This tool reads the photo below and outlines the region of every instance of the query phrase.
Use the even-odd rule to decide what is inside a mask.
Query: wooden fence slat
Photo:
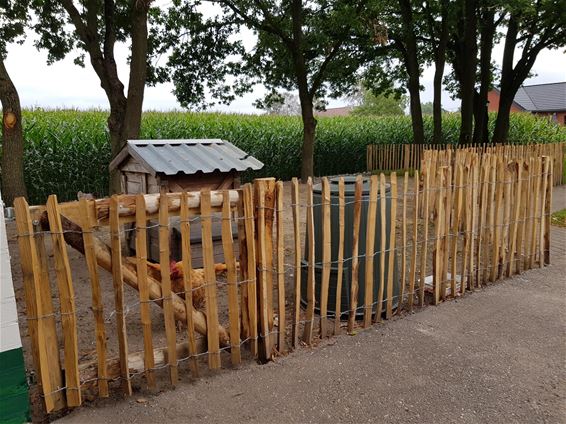
[[[541,183],[542,179],[541,176],[542,169],[541,162],[541,157],[535,159],[534,164],[535,162],[534,170],[532,192],[534,198],[532,203],[533,207],[531,211],[532,221],[530,244],[529,269],[533,268],[536,259],[537,237],[537,230],[540,219],[539,216],[539,210],[540,206],[539,203]]]
[[[413,229],[412,240],[413,248],[411,252],[411,267],[409,277],[408,309],[412,313],[414,300],[415,284],[417,266],[418,248],[418,239],[419,229],[418,225],[419,215],[419,209],[420,179],[419,170],[415,171],[414,184],[414,194]]]
[[[257,229],[256,233],[257,237],[257,275],[259,295],[258,297],[260,334],[259,343],[259,357],[260,361],[265,362],[271,358],[271,341],[269,321],[270,308],[268,292],[269,288],[267,279],[268,269],[270,273],[272,268],[268,265],[267,244],[267,235],[268,225],[266,219],[266,204],[265,200],[266,194],[266,185],[264,180],[254,180],[254,187],[255,203],[257,206]]]
[[[176,354],[176,330],[172,300],[172,289],[170,271],[170,250],[169,246],[170,240],[168,201],[165,187],[162,187],[160,192],[159,205],[159,255],[163,303],[163,312],[167,345],[168,360],[170,379],[172,385],[176,385],[178,381],[178,366]],[[207,329],[210,329],[211,324],[207,316]],[[201,197],[201,204],[203,200]]]
[[[335,314],[335,325],[334,334],[340,334],[341,312],[341,303],[343,279],[344,244],[345,232],[345,195],[344,178],[340,176],[339,181],[338,189],[339,195],[339,230],[338,259],[337,257],[338,265],[337,276]]]
[[[231,363],[235,366],[239,365],[241,361],[240,344],[240,329],[238,299],[238,288],[236,262],[233,247],[233,242],[231,214],[229,195],[229,191],[223,191],[222,219],[221,231],[222,235],[222,243],[224,254],[224,259],[227,270],[228,311],[229,317]]]
[[[371,325],[373,308],[374,266],[375,257],[374,253],[377,209],[377,200],[379,187],[378,176],[372,174],[370,181],[370,191],[367,215],[366,230],[365,270],[364,307],[364,317],[363,326],[366,328]]]
[[[547,205],[548,195],[547,197],[547,192],[549,184],[550,168],[550,158],[547,156],[542,156],[542,183],[541,190],[540,229],[539,252],[539,267],[542,268],[545,262],[545,239],[547,235],[546,232],[546,221],[549,221],[550,217],[546,213],[548,207],[548,212],[550,215],[550,204]]]
[[[520,213],[523,200],[521,196],[522,194],[522,172],[522,164],[515,160],[513,164],[514,168],[515,189],[513,203],[513,212],[509,258],[507,276],[513,275],[516,271],[517,241],[518,229],[520,217]]]
[[[321,338],[327,337],[328,333],[327,324],[328,300],[328,296],[331,266],[331,218],[330,214],[331,210],[330,185],[327,177],[322,177],[322,246],[323,250],[322,261],[322,276],[320,298],[320,330]]]
[[[504,276],[508,267],[509,257],[510,252],[509,248],[510,242],[510,230],[511,208],[511,200],[513,180],[512,172],[509,168],[509,164],[506,160],[504,163],[505,167],[504,172],[504,205],[503,228],[502,227],[501,266],[498,275],[498,279]]]
[[[477,254],[477,265],[476,282],[479,288],[481,287],[483,278],[483,270],[482,266],[485,267],[485,259],[483,258],[483,254],[485,238],[484,236],[485,232],[484,228],[485,224],[487,208],[487,194],[488,190],[487,181],[487,176],[489,172],[489,165],[488,160],[482,160],[480,169],[479,202],[478,231]]]
[[[438,181],[437,205],[436,208],[437,212],[435,241],[434,262],[434,305],[438,304],[440,299],[440,293],[443,286],[444,279],[442,274],[443,268],[443,254],[442,250],[444,225],[444,198],[446,190],[444,187],[445,181],[446,168],[442,166],[437,169]]]
[[[350,306],[348,322],[348,332],[352,333],[354,329],[357,309],[358,309],[359,275],[359,256],[358,258],[359,248],[360,224],[361,218],[362,196],[362,179],[361,175],[356,176],[355,188],[354,205],[353,226],[352,249],[352,272],[350,292]]]
[[[277,247],[277,275],[278,297],[278,326],[279,330],[278,335],[277,348],[280,353],[285,353],[286,349],[286,301],[285,278],[285,270],[284,257],[285,249],[283,213],[284,201],[283,203],[284,190],[282,181],[277,181],[276,186],[276,195]]]
[[[28,203],[22,196],[14,200],[20,258],[24,287],[26,306],[26,313],[28,320],[28,330],[31,342],[32,355],[44,398],[47,413],[56,410],[61,401],[56,382],[52,380],[52,370],[56,368],[57,373],[61,374],[58,355],[55,359],[49,355],[48,343],[58,348],[57,339],[49,339],[49,331],[45,316],[45,312],[40,298],[41,294],[41,271],[35,244],[33,240],[34,234]]]
[[[240,281],[242,285],[240,292],[241,329],[241,333],[242,339],[247,340],[250,338],[250,323],[248,307],[248,287],[249,283],[248,270],[248,258],[245,223],[244,202],[244,189],[240,189],[237,205],[237,211],[238,217],[237,222],[239,250],[239,269]]]
[[[205,279],[204,283],[205,287],[207,327],[208,355],[208,364],[210,369],[219,369],[221,366],[221,361],[219,347],[219,339],[218,328],[219,324],[218,317],[217,292],[212,234],[212,215],[210,200],[210,190],[205,189],[201,191],[201,205],[202,239],[203,261]]]
[[[396,253],[396,241],[397,203],[398,199],[397,178],[396,172],[391,172],[390,179],[391,186],[390,190],[391,198],[390,227],[390,231],[388,251],[389,251],[388,258],[388,265],[387,276],[388,274],[387,289],[386,318],[390,319],[392,315],[393,297],[393,292],[394,272]]]
[[[495,191],[496,194],[494,232],[495,233],[493,247],[492,271],[491,272],[490,281],[494,282],[498,276],[500,263],[500,252],[501,236],[504,212],[501,207],[504,189],[504,185],[502,176],[503,172],[501,159],[498,157],[496,168]]]
[[[294,285],[293,294],[294,300],[293,305],[294,311],[293,316],[292,345],[295,350],[298,346],[301,305],[301,265],[301,244],[300,227],[299,204],[300,200],[299,193],[299,184],[297,178],[293,178],[291,184],[291,196],[292,208],[294,243]]]
[[[313,190],[312,179],[310,176],[307,180],[307,202],[306,213],[307,233],[308,253],[307,284],[307,305],[305,319],[305,324],[303,334],[303,341],[310,346],[312,343],[312,336],[314,321],[315,295],[315,253],[314,230],[313,199]]]
[[[184,191],[181,196],[180,226],[181,232],[181,242],[183,277],[183,286],[185,293],[185,305],[187,320],[187,333],[189,360],[189,368],[193,378],[197,378],[199,374],[197,356],[198,352],[197,349],[195,329],[193,314],[194,305],[193,304],[193,283],[191,278],[192,272],[192,264],[190,238],[190,225],[188,203],[188,194]]]
[[[545,263],[543,264],[550,265],[550,228],[552,197],[553,192],[552,185],[554,168],[554,164],[551,160],[547,160],[548,164],[547,173],[548,175],[545,193],[545,200],[544,211],[545,221],[543,239],[543,255],[544,259],[540,261]]]
[[[57,282],[60,300],[61,320],[63,330],[65,377],[67,404],[70,407],[81,405],[80,377],[78,367],[78,338],[77,333],[74,290],[61,221],[56,194],[48,197],[47,206],[48,216],[52,237],[53,253],[54,253]]]
[[[479,169],[479,162],[476,154],[471,158],[472,174],[471,211],[471,226],[470,249],[470,263],[469,267],[470,269],[469,273],[470,277],[470,289],[473,290],[475,282],[475,256],[476,248],[475,250],[476,227],[478,213],[477,212],[478,205]]]
[[[88,270],[91,285],[92,309],[95,322],[95,333],[98,370],[98,393],[100,397],[107,397],[109,396],[106,360],[106,335],[104,321],[104,311],[96,258],[93,240],[93,228],[90,223],[90,213],[87,199],[83,198],[79,201],[80,213],[82,220],[81,225],[83,233],[83,238],[84,252]]]
[[[407,214],[408,192],[408,188],[409,174],[406,170],[404,174],[403,191],[402,221],[402,249],[401,253],[402,257],[401,274],[401,278],[399,296],[399,301],[397,311],[399,314],[402,309],[402,307],[404,296],[404,291],[406,282],[407,268]]]
[[[458,244],[460,237],[461,218],[463,211],[463,194],[464,192],[462,187],[464,183],[463,170],[462,165],[458,163],[455,170],[456,176],[455,203],[454,216],[452,228],[453,238],[451,247],[452,253],[452,261],[451,272],[452,276],[451,283],[451,296],[456,298],[457,288],[457,270],[458,248]],[[460,284],[463,284],[463,278],[460,276]]]
[[[249,320],[249,326],[250,332],[249,337],[251,340],[251,352],[254,356],[258,355],[258,341],[257,308],[257,288],[256,265],[255,240],[255,229],[253,191],[251,184],[245,184],[243,192],[244,220],[245,224],[245,233],[247,257],[247,282],[247,293]]]
[[[420,276],[419,291],[419,305],[424,307],[424,298],[426,278],[426,268],[428,244],[428,238],[430,211],[430,200],[431,196],[430,189],[430,184],[431,164],[430,160],[427,160],[425,167],[424,185],[423,192],[423,215],[424,219],[423,240],[423,246],[421,250]]]
[[[446,295],[448,283],[448,273],[450,254],[449,244],[450,240],[450,226],[452,217],[453,189],[453,179],[452,164],[449,163],[445,172],[446,181],[445,184],[445,195],[444,199],[445,203],[444,208],[444,224],[442,246],[443,255],[442,260],[442,266],[443,264],[442,272],[443,280],[441,286],[441,294],[443,302],[446,298]],[[454,281],[455,276],[451,276],[450,281]]]
[[[385,275],[385,260],[387,243],[386,245],[386,218],[387,196],[386,189],[385,176],[382,172],[380,175],[379,197],[380,213],[380,233],[381,238],[380,249],[380,277],[378,291],[378,295],[375,320],[380,323],[382,319],[383,301],[384,291],[386,286]]]
[[[521,200],[520,213],[517,238],[517,257],[515,265],[515,269],[516,273],[521,273],[524,268],[525,250],[524,251],[527,222],[528,211],[529,179],[529,172],[528,164],[522,157],[519,161],[519,166],[521,169]]]

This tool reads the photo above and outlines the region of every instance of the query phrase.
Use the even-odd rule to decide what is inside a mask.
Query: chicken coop
[[[263,167],[263,163],[227,141],[219,139],[179,139],[175,140],[129,140],[122,150],[110,164],[110,171],[120,170],[122,192],[128,194],[144,194],[159,193],[162,186],[169,192],[196,191],[206,188],[212,190],[235,189],[240,187],[240,173],[247,171],[257,171]],[[179,218],[170,220],[172,227],[170,245],[171,259],[181,260]],[[153,261],[159,261],[158,234],[157,228],[148,229],[148,258]],[[196,222],[191,227],[191,244],[198,248],[201,238],[201,230],[200,223]],[[220,233],[221,235],[220,220],[213,220],[213,239],[221,252]],[[135,235],[126,240],[131,251],[135,248]],[[202,266],[202,261],[196,257],[193,266],[198,267]]]

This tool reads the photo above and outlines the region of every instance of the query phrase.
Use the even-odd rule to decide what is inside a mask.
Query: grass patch
[[[554,225],[566,228],[566,209],[562,209],[562,210],[556,212],[551,215],[551,221],[552,225]]]

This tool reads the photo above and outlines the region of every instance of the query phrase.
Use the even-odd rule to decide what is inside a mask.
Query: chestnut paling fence
[[[549,156],[510,159],[496,153],[464,149],[424,151],[420,168],[415,175],[356,177],[353,181],[321,179],[320,185],[277,182],[273,179],[259,179],[237,191],[117,195],[112,198],[61,203],[52,195],[44,206],[28,206],[24,199],[16,199],[16,220],[25,293],[25,317],[38,384],[48,412],[81,404],[85,398],[108,396],[113,390],[131,394],[133,382],[152,388],[187,378],[255,358],[264,362],[301,344],[373,324],[421,307],[465,294],[495,280],[550,263],[550,209],[554,164]],[[183,256],[179,263],[171,263],[169,243],[173,217],[179,220]],[[159,228],[160,264],[147,263],[146,232],[152,226]],[[121,246],[128,231],[136,232],[136,257],[125,257]],[[191,226],[200,225],[201,239],[198,246],[191,242]],[[88,279],[76,280],[77,262],[88,271]],[[204,269],[192,270],[191,261],[202,254]],[[211,230],[216,222],[221,226],[221,240],[214,241]],[[222,243],[222,255],[214,255],[213,243]],[[87,295],[77,296],[79,285],[88,285]]]
[[[499,155],[508,160],[515,160],[520,159],[527,160],[531,157],[549,156],[553,159],[554,173],[553,185],[564,184],[563,177],[564,158],[566,151],[566,143],[536,143],[520,145],[512,144],[483,144],[479,145],[471,144],[462,145],[440,144],[416,144],[412,143],[402,144],[382,144],[368,145],[366,157],[368,171],[393,171],[403,169],[419,169],[426,150],[447,150],[452,152],[463,149],[481,154],[490,153]]]

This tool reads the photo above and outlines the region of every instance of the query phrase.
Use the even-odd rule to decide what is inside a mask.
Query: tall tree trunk
[[[461,96],[461,124],[459,142],[461,144],[469,143],[472,139],[473,122],[474,88],[476,77],[476,54],[477,50],[476,33],[477,26],[476,7],[476,0],[464,0],[463,21],[463,46],[464,50],[462,60],[462,71],[461,88],[460,92]]]
[[[5,67],[3,60],[0,59],[0,99],[3,111],[2,132],[2,197],[5,203],[11,206],[15,198],[22,196],[27,197],[27,192],[24,179],[23,157],[24,151],[24,144],[20,100],[16,89]]]
[[[474,118],[475,123],[473,137],[473,142],[477,144],[489,142],[488,125],[488,94],[491,87],[492,78],[491,65],[491,58],[496,27],[495,18],[495,11],[488,6],[482,15],[480,25],[481,29],[480,52],[480,88],[475,99]]]
[[[301,113],[303,124],[303,137],[302,152],[301,175],[301,181],[306,182],[307,178],[314,175],[314,149],[316,129],[317,121],[314,116],[314,108],[312,99],[308,94],[302,93],[299,89],[299,93],[301,108]]]
[[[410,0],[399,0],[400,9],[403,26],[404,40],[405,45],[403,50],[404,60],[408,75],[408,88],[410,96],[410,106],[413,134],[413,139],[415,144],[424,144],[424,128],[423,121],[420,98],[420,69],[417,54],[417,45],[413,25],[413,21],[412,8]]]
[[[435,65],[435,69],[433,85],[433,139],[434,143],[442,143],[442,82],[446,59],[446,51],[448,40],[448,17],[447,4],[446,0],[443,0],[441,4],[441,28],[438,41],[438,45],[434,53],[435,57],[434,61]]]

